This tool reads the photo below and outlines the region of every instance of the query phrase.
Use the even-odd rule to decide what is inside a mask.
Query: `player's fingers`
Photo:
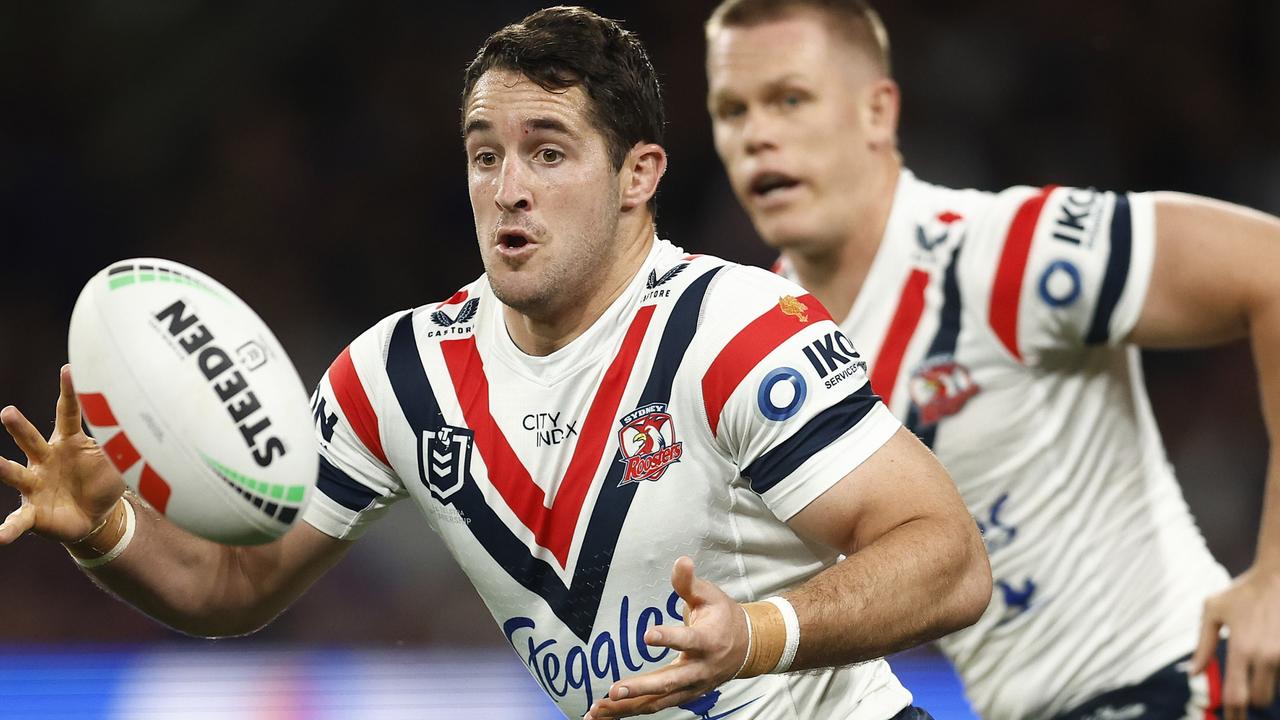
[[[65,364],[60,371],[60,394],[57,402],[55,430],[59,437],[70,437],[81,431],[81,409],[73,387],[70,369],[70,364]]]
[[[618,701],[607,699],[602,699],[595,703],[583,720],[604,720],[608,718],[619,718],[650,714],[668,708],[687,703],[703,695],[704,690],[691,688],[664,695],[633,698]]]
[[[671,576],[672,587],[690,609],[700,603],[694,592],[694,563],[688,556],[681,556],[674,563]],[[688,612],[686,612],[686,622],[688,622]]]
[[[0,545],[6,545],[11,543],[34,526],[36,513],[34,506],[24,502],[19,508],[10,513],[0,527]]]
[[[661,696],[683,691],[697,686],[706,680],[707,670],[701,663],[694,662],[668,665],[659,670],[625,679],[613,684],[607,698],[616,701],[628,698],[639,698],[652,695]]]
[[[1246,653],[1236,644],[1228,644],[1226,662],[1222,684],[1222,700],[1224,712],[1224,719],[1231,720],[1235,719],[1244,720],[1249,698],[1248,666]]]
[[[686,556],[682,556],[675,561],[672,572],[672,586],[690,609],[712,601],[724,595],[717,586],[712,583],[697,577],[693,560]],[[688,619],[686,612],[686,624]]]
[[[648,629],[643,638],[645,643],[651,646],[670,648],[682,652],[696,651],[702,649],[700,632],[692,627],[672,625],[662,625]]]
[[[0,411],[0,421],[19,447],[32,462],[40,462],[48,455],[49,449],[47,442],[41,434],[16,407],[10,405]]]
[[[0,481],[24,494],[30,492],[34,487],[36,483],[35,477],[24,465],[0,456]]]
[[[1214,657],[1220,636],[1221,623],[1213,616],[1210,604],[1213,600],[1207,600],[1203,614],[1198,643],[1191,661],[1190,674],[1194,676],[1203,672]]]
[[[1270,707],[1276,696],[1277,675],[1278,667],[1273,663],[1255,662],[1250,669],[1249,686],[1249,703],[1255,707]]]

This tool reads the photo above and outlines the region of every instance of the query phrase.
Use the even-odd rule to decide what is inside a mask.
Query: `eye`
[[[558,150],[551,148],[542,148],[537,151],[535,157],[541,162],[548,164],[554,164],[564,157],[563,153]]]
[[[497,158],[496,153],[489,151],[480,151],[474,157],[475,164],[481,167],[493,167],[497,162]]]
[[[724,103],[719,106],[716,113],[719,118],[723,120],[735,119],[744,115],[746,111],[746,106],[741,103]]]
[[[787,93],[780,98],[780,102],[783,107],[789,109],[793,109],[800,106],[804,100],[802,96],[796,93]]]

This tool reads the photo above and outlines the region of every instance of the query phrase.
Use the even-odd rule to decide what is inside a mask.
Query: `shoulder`
[[[821,319],[830,319],[829,313],[819,302],[792,280],[764,269],[722,261],[722,266],[709,288],[704,313],[707,322],[723,326],[742,326],[770,313],[802,319],[805,323]]]
[[[479,315],[480,298],[487,295],[487,286],[480,278],[441,301],[432,302],[414,308],[402,309],[387,315],[352,340],[329,368],[330,381],[337,381],[339,374],[353,380],[352,373],[369,378],[375,377],[377,368],[384,367],[393,341],[413,338],[415,343],[435,341],[461,333],[470,334]]]

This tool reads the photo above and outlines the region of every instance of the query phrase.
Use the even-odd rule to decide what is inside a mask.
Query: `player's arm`
[[[1227,591],[1207,599],[1201,641],[1193,662],[1196,673],[1203,670],[1213,656],[1221,626],[1231,629],[1223,691],[1228,718],[1243,718],[1245,704],[1268,705],[1273,701],[1280,662],[1280,455],[1280,357],[1280,219],[1241,207],[1208,199],[1172,193],[1154,194],[1156,237],[1154,267],[1143,309],[1128,339],[1145,347],[1182,347],[1207,345],[1247,336],[1251,343],[1260,383],[1262,407],[1272,447],[1255,562]]]
[[[792,669],[841,665],[876,658],[932,640],[975,623],[989,604],[993,584],[987,554],[980,535],[951,478],[931,453],[905,427],[869,458],[788,522],[800,535],[840,550],[848,557],[783,596],[796,608],[802,636]]]
[[[837,666],[873,659],[932,640],[976,622],[988,605],[993,585],[983,542],[952,481],[935,457],[908,431],[900,428],[880,449],[789,520],[789,525],[804,537],[846,553],[847,558],[782,595],[793,606],[799,626],[799,645],[788,671]],[[753,632],[760,653],[760,633],[780,631],[775,621],[770,629],[752,612],[752,632],[742,606],[711,583],[696,577],[691,559],[681,558],[673,569],[672,584],[686,604],[686,627],[663,626],[647,630],[645,643],[682,652],[681,659],[663,669],[620,681],[587,714],[593,720],[642,714],[684,703],[731,679],[770,671],[777,654],[744,662]],[[744,606],[754,611],[761,603]]]
[[[88,561],[106,554],[119,543],[126,529],[126,503],[132,503],[135,524],[133,538],[118,558],[87,571],[100,585],[151,616],[183,632],[206,637],[252,633],[282,611],[343,555],[350,543],[332,538],[301,522],[279,540],[260,546],[234,547],[219,545],[182,531],[143,504],[124,496],[124,482],[97,444],[82,431],[80,410],[67,368],[63,369],[54,433],[47,441],[17,409],[9,406],[0,413],[0,420],[29,460],[27,465],[0,458],[0,480],[22,493],[21,505],[0,526],[0,544],[10,544],[28,530],[62,543],[76,556]]]

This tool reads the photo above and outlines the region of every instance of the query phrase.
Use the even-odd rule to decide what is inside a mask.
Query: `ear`
[[[644,205],[654,196],[667,165],[667,156],[664,148],[654,143],[637,143],[628,153],[619,172],[620,208],[625,212]]]
[[[900,89],[891,78],[881,78],[869,83],[866,87],[863,105],[863,125],[868,144],[872,150],[891,149],[896,148],[900,105]]]

